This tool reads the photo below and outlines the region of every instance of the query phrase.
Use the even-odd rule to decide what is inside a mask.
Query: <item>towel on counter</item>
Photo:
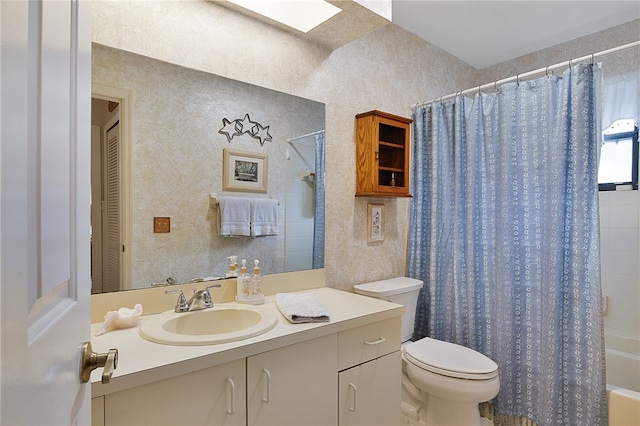
[[[278,235],[278,207],[277,200],[265,198],[251,199],[251,236],[255,237],[266,236],[274,236]]]
[[[281,313],[292,323],[305,323],[326,322],[331,321],[327,311],[317,299],[314,293],[278,293],[276,296],[276,304]]]
[[[250,226],[251,206],[251,200],[247,198],[235,197],[218,197],[218,231],[220,236],[251,236]]]

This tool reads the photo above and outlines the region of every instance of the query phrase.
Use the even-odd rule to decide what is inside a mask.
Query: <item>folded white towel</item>
[[[251,200],[247,198],[235,197],[218,197],[218,233],[222,236],[251,236],[250,228]]]
[[[273,236],[278,235],[278,209],[277,200],[263,198],[251,199],[251,236],[255,237],[264,236]]]
[[[276,303],[280,311],[290,322],[295,323],[327,322],[331,320],[327,311],[317,299],[314,293],[278,293],[276,296]]]

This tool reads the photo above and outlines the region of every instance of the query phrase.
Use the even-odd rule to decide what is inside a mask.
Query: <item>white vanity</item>
[[[380,425],[401,424],[400,411],[400,319],[404,310],[403,306],[338,290],[306,284],[304,291],[312,291],[330,314],[330,322],[306,324],[292,324],[279,313],[273,295],[268,296],[264,308],[274,310],[278,316],[277,326],[263,334],[240,341],[204,346],[174,346],[149,342],[140,336],[137,328],[111,331],[91,340],[95,352],[106,352],[111,348],[119,348],[119,363],[109,384],[101,384],[101,371],[94,371],[91,377],[92,389],[92,420],[94,425],[194,424],[219,425]],[[100,323],[94,323],[91,331],[100,328]]]

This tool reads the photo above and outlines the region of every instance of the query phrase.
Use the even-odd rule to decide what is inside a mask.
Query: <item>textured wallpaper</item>
[[[219,75],[319,101],[326,105],[326,252],[325,263],[328,286],[349,290],[353,284],[405,274],[408,209],[409,199],[355,198],[355,114],[375,109],[407,117],[411,117],[411,105],[546,65],[550,57],[543,52],[523,61],[513,60],[513,66],[506,64],[488,71],[479,71],[438,48],[391,24],[377,30],[333,51],[209,2],[201,1],[177,2],[93,2],[93,40],[102,44],[136,52]],[[385,203],[385,241],[382,245],[368,246],[366,240],[366,219],[367,203]],[[610,42],[637,37],[637,25],[624,28]],[[601,43],[598,39],[589,42],[588,54]],[[560,53],[573,53],[568,46]],[[570,58],[559,58],[556,63]]]
[[[228,266],[227,256],[234,255],[246,259],[250,271],[254,260],[259,258],[262,271],[266,273],[284,272],[286,177],[286,139],[324,129],[324,104],[175,65],[112,48],[94,44],[92,55],[93,83],[128,90],[131,94],[131,206],[132,240],[129,248],[132,258],[132,288],[144,287],[172,276],[184,283],[195,277],[224,276]],[[279,235],[260,238],[242,237],[220,237],[217,232],[217,206],[211,203],[210,192],[221,196],[270,197],[279,200]],[[267,155],[267,194],[223,191],[223,148]],[[251,120],[269,128],[258,134],[264,137],[271,136],[272,140],[259,140],[247,134],[233,136],[230,141],[220,131],[224,121],[244,120],[246,113]],[[171,217],[171,233],[153,233],[153,217]]]

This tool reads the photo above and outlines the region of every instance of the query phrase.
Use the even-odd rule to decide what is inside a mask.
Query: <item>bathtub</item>
[[[611,348],[605,348],[606,366],[608,413],[609,426],[619,426],[640,425],[640,355],[635,354]]]

